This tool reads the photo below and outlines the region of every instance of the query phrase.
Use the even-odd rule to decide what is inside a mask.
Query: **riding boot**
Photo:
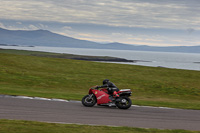
[[[113,97],[119,97],[119,96],[115,90],[113,93]]]

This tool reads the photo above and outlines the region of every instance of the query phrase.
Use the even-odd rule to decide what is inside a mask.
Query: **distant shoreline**
[[[24,47],[34,47],[36,46],[23,45],[17,45],[13,44],[13,45],[4,44],[0,44],[0,46],[11,46]]]
[[[68,54],[60,54],[52,55],[48,54],[50,55],[46,54],[48,55],[38,54],[30,54],[33,56],[47,57],[56,58],[70,59],[77,60],[93,61],[97,61],[110,62],[128,62],[135,63],[139,61],[137,60],[128,60],[123,58],[119,58],[106,56],[86,56],[82,55]]]
[[[35,56],[44,57],[59,58],[68,59],[79,60],[92,61],[96,61],[111,62],[127,62],[131,63],[129,62],[135,63],[139,61],[140,60],[129,60],[122,58],[113,57],[105,56],[86,56],[82,55],[68,54],[61,54],[57,53],[57,54],[49,52],[45,52],[33,51],[29,51],[31,52],[27,55]],[[4,49],[0,48],[0,50],[6,50],[21,51],[27,51],[27,52],[30,50],[24,50],[8,49]],[[9,45],[5,45],[3,46],[7,46]],[[14,46],[16,45],[11,45]],[[9,46],[11,46],[10,44]]]
[[[40,46],[29,47],[21,46],[23,47],[17,46],[1,46],[0,44],[0,48],[4,49],[9,49],[7,53],[13,54],[20,54],[32,56],[55,58],[71,59],[76,60],[94,61],[97,62],[113,63],[124,64],[137,65],[155,67],[173,68],[177,69],[192,70],[198,70],[199,72],[199,63],[200,65],[199,58],[200,54],[193,54],[177,53],[155,52],[139,51],[114,50],[100,49],[102,50],[96,49],[86,49],[71,48],[49,47],[38,47]],[[6,52],[7,51],[0,50],[1,53],[6,53]]]

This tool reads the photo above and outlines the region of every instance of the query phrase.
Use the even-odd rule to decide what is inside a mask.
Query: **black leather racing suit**
[[[98,88],[107,88],[108,92],[108,93],[112,95],[114,91],[118,92],[119,90],[114,83],[113,83],[109,81],[109,82],[101,86],[98,86]]]

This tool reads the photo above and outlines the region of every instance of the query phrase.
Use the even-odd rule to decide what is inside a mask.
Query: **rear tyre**
[[[92,93],[91,95],[87,95],[82,98],[82,104],[87,107],[91,107],[94,106],[97,103],[96,97]],[[91,96],[92,95],[92,96]]]
[[[127,109],[131,107],[132,103],[131,99],[129,97],[123,96],[121,98],[120,96],[120,101],[118,102],[116,102],[116,106],[120,109]]]

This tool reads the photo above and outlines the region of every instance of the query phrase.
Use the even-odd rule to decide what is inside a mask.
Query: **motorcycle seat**
[[[131,91],[131,89],[123,89],[119,90],[123,92],[124,91]]]

